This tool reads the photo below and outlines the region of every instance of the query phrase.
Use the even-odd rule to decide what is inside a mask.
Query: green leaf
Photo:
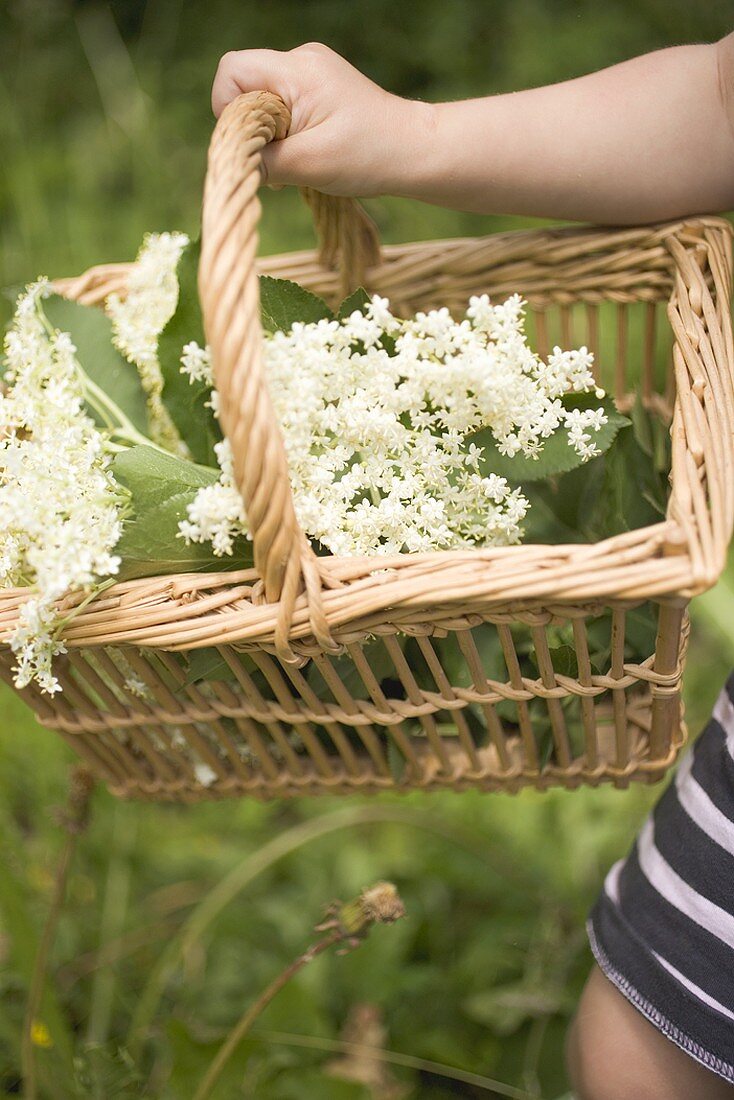
[[[275,278],[268,276],[261,276],[259,280],[262,325],[266,332],[289,331],[294,322],[311,323],[323,319],[333,319],[333,314],[326,302],[293,281]]]
[[[185,685],[190,685],[205,681],[235,681],[236,677],[230,666],[216,647],[206,647],[188,652],[188,671],[185,681]],[[256,666],[246,653],[238,653],[237,658],[246,670],[252,675],[258,671]]]
[[[185,442],[194,461],[208,465],[215,465],[214,445],[222,439],[222,432],[212,410],[206,406],[211,391],[204,382],[192,382],[181,370],[181,356],[183,347],[193,340],[203,347],[205,342],[197,285],[200,244],[197,240],[184,250],[178,266],[179,298],[176,310],[159,337],[158,356],[164,381],[163,400],[181,437]]]
[[[187,518],[187,507],[199,489],[218,481],[218,471],[140,445],[117,454],[112,464],[115,478],[132,493],[132,514],[125,522],[122,536],[116,548],[122,559],[119,580],[173,573],[224,570],[245,567],[251,565],[251,544],[244,539],[238,540],[234,556],[225,558],[215,557],[210,543],[189,545],[178,535],[178,523]]]
[[[189,686],[205,680],[234,680],[235,676],[230,667],[221,655],[218,649],[210,647],[190,651],[188,655],[188,671],[183,686]]]
[[[55,295],[43,301],[43,309],[48,320],[53,327],[69,334],[77,349],[77,357],[85,373],[117,404],[138,430],[147,435],[148,427],[146,399],[137,370],[112,345],[112,324],[101,308],[83,305]],[[102,423],[94,412],[90,410],[96,422]]]
[[[128,1051],[114,1043],[104,1044],[90,1044],[80,1045],[75,1053],[76,1082],[83,1096],[101,1095],[112,1100],[133,1100],[141,1095],[145,1082]]]
[[[473,628],[472,635],[485,677],[505,682],[506,674],[503,653],[497,630],[493,624],[483,623]],[[456,687],[469,688],[473,686],[473,678],[465,657],[460,648],[455,634],[451,632],[444,638],[434,638],[432,643],[442,666],[452,686]],[[431,677],[424,676],[422,684],[419,679],[419,685],[430,691],[436,691],[436,685]]]
[[[484,430],[475,434],[473,441],[485,451],[479,465],[484,475],[494,473],[515,484],[523,485],[570,471],[584,464],[583,460],[568,443],[568,429],[560,428],[544,442],[539,456],[534,459],[521,454],[510,457],[501,454],[490,431]],[[608,399],[599,400],[592,395],[575,395],[564,399],[564,407],[577,409],[603,408],[607,416],[607,424],[593,435],[594,443],[602,454],[608,450],[620,429],[629,423],[628,419],[618,412],[612,401]]]
[[[621,430],[614,445],[603,458],[603,478],[595,501],[584,522],[584,532],[589,539],[596,540],[629,530],[634,530],[658,522],[667,496],[667,477],[655,468],[638,443],[632,425]]]
[[[625,640],[626,658],[631,661],[638,661],[648,657],[654,653],[657,633],[657,616],[655,607],[650,602],[636,609],[628,610],[625,616]]]
[[[333,658],[328,658],[334,671],[354,699],[370,699],[369,693],[352,658],[347,654]],[[362,643],[362,651],[378,682],[395,674],[392,662],[383,643],[378,640]],[[315,663],[310,662],[306,674],[309,683],[320,699],[332,699],[332,694]]]
[[[351,316],[354,311],[364,312],[364,308],[370,303],[371,297],[364,287],[359,287],[350,295],[342,301],[336,313],[337,319],[345,319]]]
[[[666,475],[670,468],[670,454],[671,448],[669,427],[645,407],[640,394],[637,394],[635,402],[630,412],[635,438],[639,447],[650,460],[655,470]]]
[[[651,418],[645,409],[639,394],[637,394],[635,401],[630,411],[630,419],[633,427],[635,438],[640,448],[648,457],[652,459],[654,447]]]
[[[190,1096],[220,1048],[223,1037],[217,1034],[215,1038],[204,1040],[192,1034],[186,1024],[175,1018],[169,1018],[161,1025],[165,1030],[167,1046],[173,1056],[164,1095],[174,1098]],[[246,1073],[251,1077],[252,1044],[245,1040],[233,1051],[211,1096],[222,1100],[227,1097],[243,1096],[242,1085]]]
[[[578,678],[578,661],[575,649],[571,645],[566,644],[548,648],[554,672],[569,677],[574,678]],[[537,670],[537,656],[534,650],[530,653],[530,658]]]

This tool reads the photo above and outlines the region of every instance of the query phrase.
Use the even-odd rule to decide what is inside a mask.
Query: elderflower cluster
[[[323,320],[265,337],[265,363],[273,404],[283,431],[297,516],[306,533],[336,555],[356,555],[518,543],[529,502],[501,476],[481,473],[482,449],[470,440],[474,433],[488,428],[503,455],[538,456],[545,440],[561,427],[567,427],[569,444],[584,460],[597,453],[592,436],[606,421],[603,410],[567,410],[560,399],[564,394],[595,389],[589,350],[563,351],[556,347],[545,362],[531,351],[524,330],[524,302],[516,295],[496,306],[485,295],[471,299],[464,319],[456,322],[444,308],[403,321],[392,315],[388,301],[375,295],[365,309],[342,320]],[[189,541],[211,541],[217,554],[231,553],[235,536],[247,533],[246,521],[232,475],[231,458],[226,443],[217,450],[222,471],[219,483],[201,490],[189,508],[180,533]],[[181,363],[191,379],[213,383],[206,349],[187,344]]]
[[[188,376],[190,383],[202,382],[210,388],[210,397],[204,406],[211,408],[216,417],[219,412],[219,396],[217,391],[214,387],[213,373],[208,348],[202,348],[193,340],[184,346],[181,357],[181,372]]]
[[[179,522],[179,533],[189,542],[211,541],[214,554],[218,556],[232,555],[236,536],[246,530],[246,518],[241,494],[235,486],[231,451],[227,439],[215,445],[215,451],[221,472],[219,482],[201,488],[187,508],[188,520]]]
[[[65,650],[58,636],[59,617],[54,603],[69,592],[88,588],[101,578],[118,572],[119,558],[112,552],[121,535],[122,496],[109,468],[104,439],[84,409],[82,384],[75,348],[68,334],[52,331],[42,315],[41,300],[49,293],[46,281],[39,281],[22,294],[5,341],[7,389],[0,394],[0,587],[30,586],[32,594],[20,610],[18,624],[8,639],[17,659],[15,684],[22,688],[34,679],[49,694],[60,689],[51,667],[52,657]]]
[[[164,381],[158,357],[158,338],[177,308],[179,292],[177,269],[180,258],[190,239],[185,234],[165,232],[147,235],[126,280],[126,295],[122,298],[115,293],[108,296],[105,308],[112,322],[114,346],[137,368],[147,399],[150,438],[166,449],[187,457],[188,449],[181,439],[162,398]]]

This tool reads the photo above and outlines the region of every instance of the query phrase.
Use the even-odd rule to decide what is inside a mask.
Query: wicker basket
[[[58,662],[63,692],[50,699],[31,687],[22,692],[43,724],[58,731],[117,795],[185,801],[246,794],[263,797],[306,793],[478,787],[489,790],[657,780],[672,763],[684,739],[680,693],[690,597],[714,584],[723,567],[734,516],[732,333],[730,318],[731,232],[726,221],[708,217],[651,227],[626,229],[562,228],[377,249],[373,228],[356,204],[309,193],[322,249],[256,261],[260,148],[287,131],[287,112],[275,95],[243,95],[223,113],[212,139],[204,201],[200,293],[226,430],[254,538],[255,569],[118,583],[81,611],[68,629],[68,654]],[[527,299],[540,354],[554,341],[616,344],[614,361],[601,363],[601,381],[624,409],[639,384],[644,404],[672,426],[672,475],[666,519],[593,545],[527,546],[370,559],[316,557],[296,522],[281,438],[262,373],[257,272],[291,277],[331,300],[362,281],[408,313],[442,304],[462,311],[470,294],[486,292],[496,299],[517,291]],[[78,301],[102,302],[111,290],[124,290],[126,266],[111,264],[57,285]],[[218,646],[234,677],[188,686],[175,652]],[[631,609],[655,610],[658,626],[655,650],[638,665],[625,660],[625,636]],[[590,666],[587,626],[605,612],[610,621],[609,665],[601,673]],[[577,676],[555,669],[547,634],[562,623],[573,631]],[[377,636],[400,690],[387,698],[360,645]],[[483,668],[473,631],[493,623],[505,661],[502,674]],[[451,635],[465,662],[464,686],[451,683],[438,658],[434,639]],[[410,634],[432,679],[430,690],[420,684],[396,639]],[[0,592],[0,640],[12,628],[24,591]],[[553,752],[543,760],[531,716],[540,704],[552,734]],[[334,700],[319,699],[301,670],[313,659]],[[464,708],[480,705],[489,739],[481,747],[474,738]],[[532,643],[538,676],[528,677],[517,656],[522,637]],[[130,693],[119,654],[147,686],[144,699]],[[347,653],[366,691],[352,692],[342,672]],[[584,736],[580,747],[570,740],[566,721],[574,708]],[[1,674],[10,682],[13,655],[0,647]],[[237,655],[246,650],[260,673],[252,677]]]

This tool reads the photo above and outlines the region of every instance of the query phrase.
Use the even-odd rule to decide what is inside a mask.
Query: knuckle
[[[314,54],[324,56],[328,55],[332,53],[331,49],[323,43],[315,41],[311,41],[303,44],[295,48],[294,52]]]
[[[237,72],[241,67],[239,60],[240,54],[236,51],[228,51],[220,57],[215,76],[215,83],[226,81],[234,77]]]
[[[238,55],[238,51],[226,51],[221,57],[218,66],[218,70],[221,72],[229,72],[236,66]]]

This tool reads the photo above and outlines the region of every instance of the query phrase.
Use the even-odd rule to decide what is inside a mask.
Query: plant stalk
[[[209,1066],[192,1100],[204,1100],[210,1093],[229,1059],[249,1031],[252,1025],[281,989],[302,969],[315,958],[342,939],[339,932],[335,930],[312,945],[278,975],[247,1010],[230,1032]]]
[[[46,981],[49,956],[53,944],[65,898],[69,872],[79,836],[87,829],[89,811],[89,803],[94,783],[91,773],[85,767],[77,767],[72,772],[69,794],[66,807],[59,816],[59,825],[66,831],[66,836],[55,874],[53,897],[40,940],[32,972],[24,1020],[21,1045],[21,1066],[23,1081],[23,1094],[26,1100],[37,1100],[37,1086],[33,1048],[33,1029],[38,1017]]]
[[[192,1100],[205,1100],[210,1094],[229,1059],[251,1028],[253,1023],[279,992],[296,974],[315,958],[336,944],[345,944],[344,950],[358,946],[374,924],[390,924],[404,916],[405,909],[395,887],[391,883],[381,882],[365,890],[357,897],[344,904],[334,903],[327,908],[324,920],[315,929],[327,934],[301,954],[276,977],[245,1012],[232,1029],[210,1064]]]

